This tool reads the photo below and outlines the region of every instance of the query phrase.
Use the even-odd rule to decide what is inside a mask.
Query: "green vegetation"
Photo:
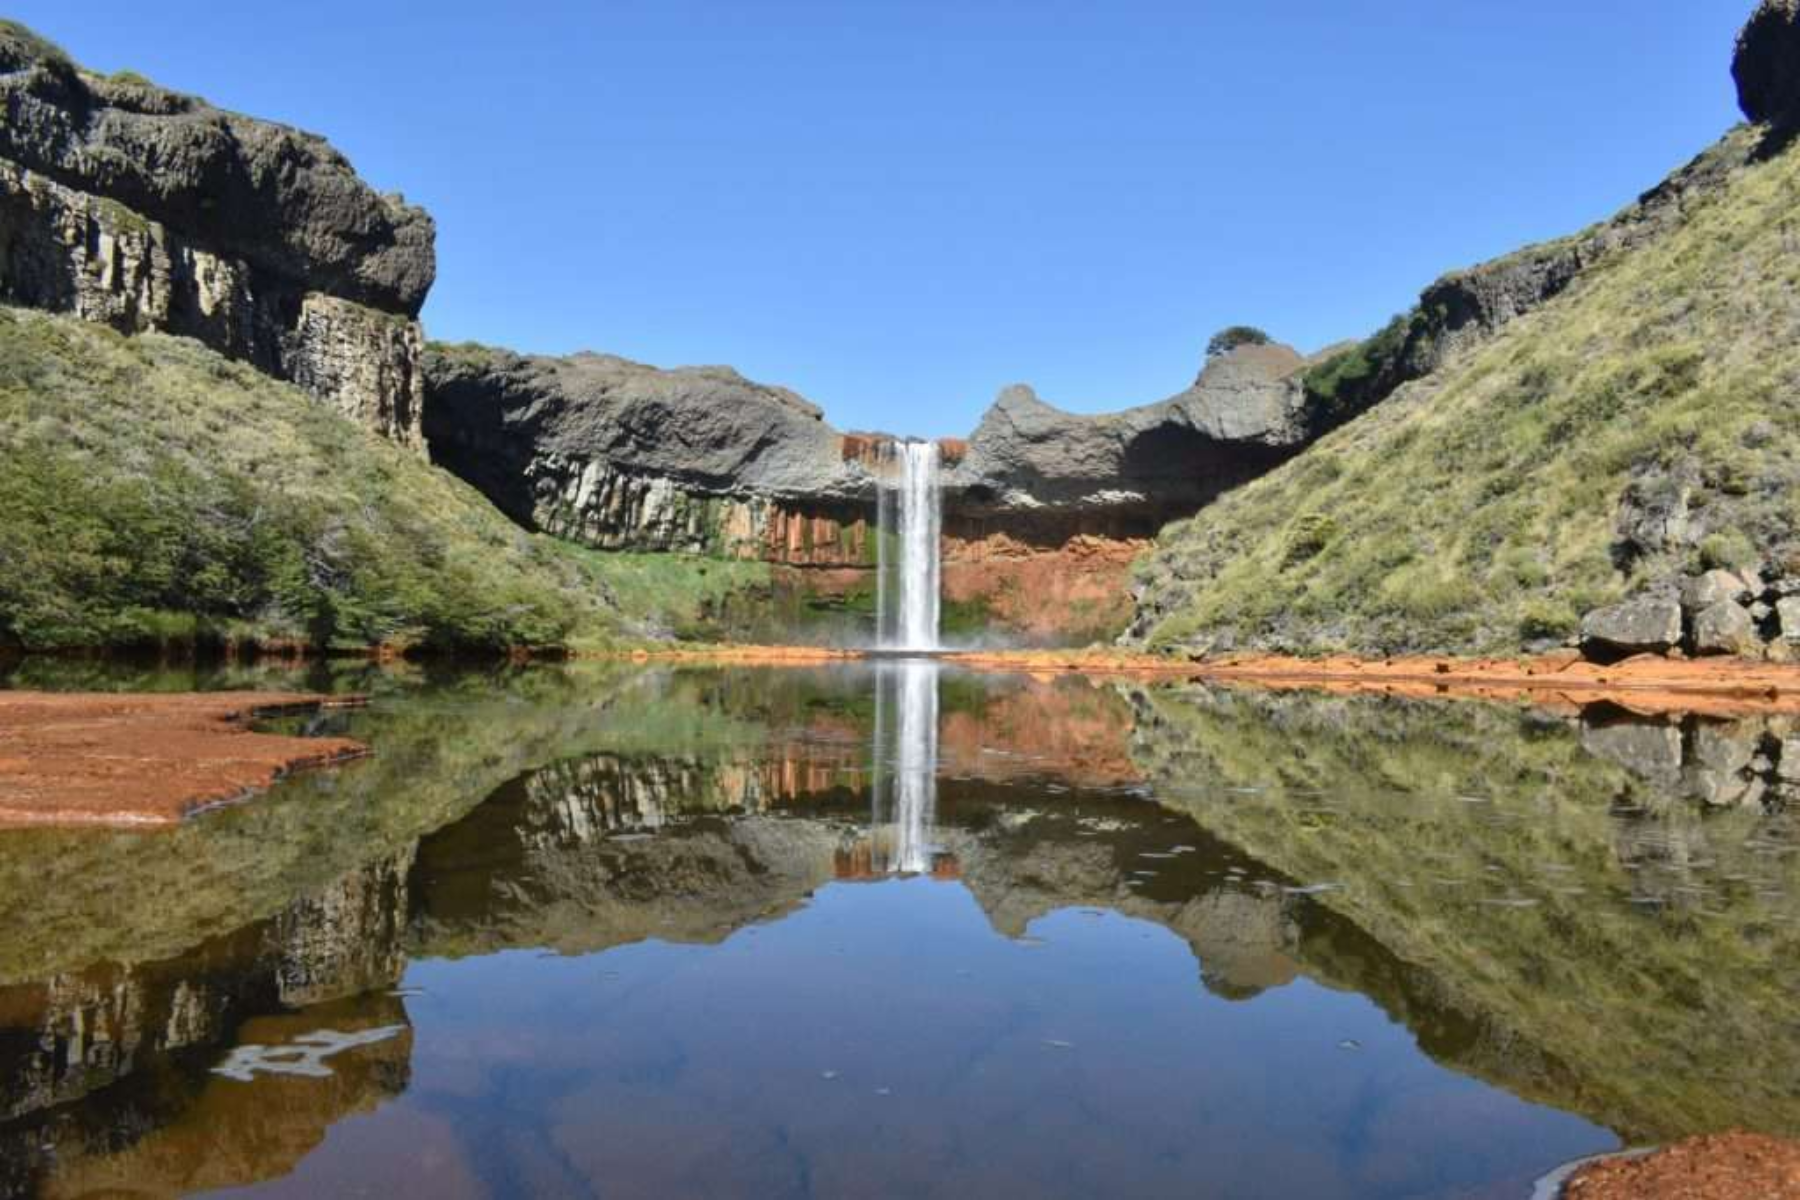
[[[1790,968],[1799,947],[1795,857],[1773,851],[1792,844],[1794,813],[1765,815],[1761,807],[1719,810],[1671,794],[1586,747],[1573,723],[1503,706],[1220,691],[1196,688],[1143,690],[1132,754],[1168,803],[1275,872],[1304,884],[1335,884],[1312,901],[1350,920],[1421,979],[1378,973],[1369,957],[1330,957],[1305,944],[1300,956],[1322,981],[1363,991],[1408,1025],[1431,1054],[1533,1100],[1580,1112],[1634,1141],[1656,1141],[1738,1125],[1790,1135],[1800,1128],[1800,1103],[1785,1082],[1800,1065],[1800,1044],[1782,1033],[1792,1009]],[[1723,727],[1724,736],[1756,740],[1764,729]]]
[[[1424,330],[1423,315],[1416,311],[1398,315],[1376,334],[1329,357],[1308,370],[1303,379],[1306,421],[1314,433],[1328,431],[1368,408],[1398,381],[1391,377],[1415,329]]]
[[[74,68],[74,62],[62,47],[15,20],[0,19],[0,67],[16,69],[23,64],[35,60],[42,60],[70,70]]]
[[[688,640],[715,640],[721,636],[721,625],[734,604],[765,594],[771,583],[771,569],[767,563],[686,554],[600,551],[562,542],[552,542],[558,555],[577,565],[587,575],[604,579],[613,605],[629,626],[642,632]]]
[[[1711,192],[1690,197],[1682,226],[1593,266],[1562,295],[1325,437],[1282,467],[1166,530],[1139,566],[1148,642],[1158,648],[1254,646],[1300,653],[1509,652],[1526,642],[1567,638],[1578,615],[1664,578],[1712,564],[1740,566],[1794,559],[1800,502],[1800,415],[1791,401],[1800,367],[1800,261],[1791,248],[1791,214],[1800,195],[1800,150],[1737,170]],[[1347,395],[1407,333],[1398,321],[1374,339],[1313,369],[1306,386],[1322,402]],[[1626,544],[1618,522],[1624,499],[1666,493],[1686,506],[1686,535],[1666,545]]]
[[[128,338],[70,318],[0,307],[0,643],[31,649],[294,642],[325,648],[389,647],[496,651],[517,647],[603,646],[657,635],[758,571],[749,565],[588,553],[518,530],[475,491],[407,451],[378,439],[301,393],[189,341],[155,335]]]
[[[1268,345],[1272,339],[1266,332],[1257,327],[1245,325],[1232,325],[1214,334],[1207,344],[1205,353],[1208,359],[1230,352],[1244,345]]]

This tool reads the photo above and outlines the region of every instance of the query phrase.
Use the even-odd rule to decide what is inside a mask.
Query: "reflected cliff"
[[[386,684],[371,709],[336,719],[379,752],[350,770],[293,780],[262,801],[156,834],[0,834],[0,897],[14,914],[0,945],[0,1189],[21,1194],[174,1193],[275,1180],[339,1160],[318,1147],[353,1113],[435,1130],[469,1194],[512,1194],[529,1171],[581,1172],[580,1157],[521,1133],[527,1149],[471,1151],[491,1116],[441,1098],[443,1061],[417,1099],[421,1025],[446,969],[504,970],[495,1015],[568,963],[619,961],[598,979],[686,947],[688,968],[753,960],[756,931],[813,929],[826,913],[934,911],[920,885],[971,902],[992,942],[947,978],[982,978],[987,957],[1037,945],[1072,917],[1136,946],[1136,928],[1165,930],[1185,949],[1188,981],[1159,1003],[1277,1014],[1272,997],[1338,1013],[1317,996],[1364,997],[1405,1029],[1406,1053],[1641,1140],[1735,1125],[1800,1133],[1792,996],[1800,928],[1786,726],[1777,721],[1643,721],[1619,710],[1541,714],[1494,706],[972,676],[919,661],[801,671],[550,669]],[[324,1033],[350,1038],[317,1075],[216,1073],[244,1046],[301,1047]],[[830,957],[881,933],[826,924],[822,946],[747,979],[805,990]],[[462,1059],[519,1036],[480,1026],[457,1033]],[[1531,1137],[1582,1150],[1597,1135],[1559,1124]],[[1031,982],[1027,994],[1083,994],[1080,974]],[[1271,1102],[1304,1105],[1305,1079],[1269,1083]],[[620,1031],[672,1018],[624,1009]],[[943,1043],[954,1058],[999,1052]]]

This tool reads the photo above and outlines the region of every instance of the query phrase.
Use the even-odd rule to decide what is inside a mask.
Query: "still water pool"
[[[1496,706],[973,675],[918,661],[813,669],[540,667],[485,673],[14,677],[15,686],[322,686],[373,691],[372,707],[304,726],[367,739],[376,757],[157,833],[0,831],[0,1193],[34,1196],[158,1195],[744,1197],[858,1196],[1519,1197],[1556,1164],[1583,1154],[1737,1125],[1800,1134],[1800,938],[1793,820],[1756,772],[1782,730],[1759,722],[1642,722],[1616,712],[1549,716]]]

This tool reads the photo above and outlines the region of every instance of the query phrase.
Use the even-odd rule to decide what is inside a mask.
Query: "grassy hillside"
[[[225,641],[297,641],[319,646],[389,645],[471,649],[611,643],[692,625],[709,596],[760,580],[756,565],[590,554],[521,532],[470,487],[366,432],[297,391],[185,340],[153,335],[129,338],[74,319],[0,307],[0,644],[35,649]]]
[[[1323,439],[1288,464],[1168,529],[1140,566],[1139,635],[1157,648],[1253,646],[1299,652],[1503,651],[1567,638],[1585,611],[1702,565],[1800,567],[1800,232],[1791,219],[1800,198],[1800,151],[1791,149],[1734,172],[1716,188],[1687,200],[1687,220],[1647,244],[1600,261],[1559,297]],[[1667,545],[1634,546],[1618,532],[1621,501],[1686,508],[1685,525]]]

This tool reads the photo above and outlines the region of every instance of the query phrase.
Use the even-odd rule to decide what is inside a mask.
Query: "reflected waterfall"
[[[936,779],[938,744],[938,664],[918,660],[882,663],[877,666],[873,795],[874,861],[875,869],[900,874],[930,873],[935,859]]]

